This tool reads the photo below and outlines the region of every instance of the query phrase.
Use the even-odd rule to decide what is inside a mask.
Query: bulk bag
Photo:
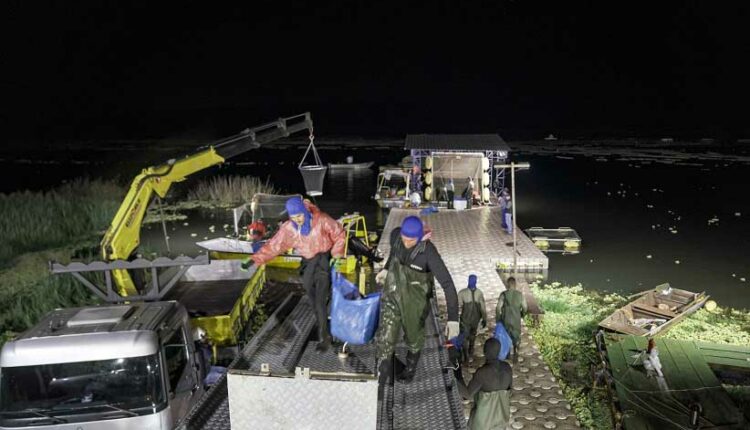
[[[332,268],[332,292],[330,314],[331,319],[330,326],[332,336],[345,342],[356,345],[366,344],[372,339],[378,326],[380,301],[381,293],[375,293],[362,297],[356,286],[346,279],[343,275]]]

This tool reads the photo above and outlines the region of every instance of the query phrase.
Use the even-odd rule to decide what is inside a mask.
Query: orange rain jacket
[[[298,230],[296,224],[290,220],[286,221],[272,238],[256,253],[251,256],[255,265],[262,265],[279,255],[283,254],[291,248],[295,249],[296,253],[306,259],[310,259],[320,253],[330,251],[333,258],[340,258],[344,256],[345,242],[345,232],[341,224],[325,213],[320,211],[318,207],[305,200],[304,202],[306,209],[312,214],[310,234],[303,236]]]

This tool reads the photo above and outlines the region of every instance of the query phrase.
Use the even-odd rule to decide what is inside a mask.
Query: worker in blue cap
[[[467,288],[461,290],[458,294],[458,301],[461,308],[461,315],[460,319],[461,331],[464,336],[464,347],[462,350],[465,362],[473,356],[475,339],[480,322],[485,329],[487,325],[487,321],[485,300],[481,289],[477,288],[477,275],[471,274],[468,279],[468,284]]]
[[[293,248],[302,258],[302,280],[311,305],[315,311],[320,339],[315,349],[323,353],[329,349],[332,341],[328,325],[328,304],[331,292],[330,283],[330,266],[335,264],[335,259],[344,257],[345,252],[346,236],[343,226],[312,203],[299,197],[289,198],[285,205],[289,218],[265,245],[242,263],[242,267],[245,271],[253,264],[260,266]]]
[[[429,309],[429,301],[433,294],[434,281],[437,279],[444,291],[447,305],[448,319],[446,334],[449,339],[457,336],[459,332],[457,295],[451,276],[434,244],[424,237],[424,229],[422,221],[417,216],[408,216],[402,223],[401,227],[393,230],[390,237],[391,250],[383,270],[377,276],[378,283],[383,285],[380,320],[376,339],[379,361],[379,379],[382,387],[385,383],[393,383],[393,360],[395,347],[399,340],[400,333],[403,328],[407,352],[405,368],[398,374],[398,379],[407,383],[413,379],[425,339],[425,322]]]

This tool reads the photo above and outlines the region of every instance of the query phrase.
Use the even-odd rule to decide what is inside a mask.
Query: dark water
[[[722,305],[750,308],[750,202],[747,197],[747,165],[704,162],[699,166],[668,165],[621,161],[602,162],[589,158],[562,159],[550,156],[524,156],[515,159],[531,162],[531,170],[517,173],[517,199],[518,223],[522,228],[567,226],[575,228],[583,240],[582,253],[575,255],[550,254],[550,281],[581,283],[587,288],[630,294],[666,281],[675,287],[696,291],[707,291]],[[51,159],[43,154],[25,163],[6,156],[0,163],[4,180],[2,189],[6,191],[22,188],[42,189],[83,174],[95,177],[132,177],[139,169],[169,157],[126,148],[98,153],[72,153]],[[385,218],[371,198],[375,189],[376,169],[363,172],[329,173],[323,196],[316,199],[322,209],[335,216],[356,210],[364,214],[371,229],[382,228]],[[296,165],[303,152],[298,148],[259,151],[221,168],[213,168],[197,177],[215,174],[237,174],[267,177],[284,192],[302,192],[303,186]],[[197,251],[194,241],[230,233],[222,227],[231,223],[231,215],[223,211],[212,211],[183,221],[167,223],[173,251],[192,253]],[[379,164],[395,163],[407,154],[398,148],[377,149],[373,147],[354,150],[320,150],[324,162],[339,162],[352,153],[357,161],[375,161]],[[150,250],[160,251],[165,247],[160,225],[152,225],[143,232],[143,245]],[[44,164],[45,159],[56,164]]]

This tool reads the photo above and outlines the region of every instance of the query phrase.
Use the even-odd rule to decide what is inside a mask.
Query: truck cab
[[[108,305],[53,310],[35,326],[15,340],[5,344],[0,354],[0,429],[32,428],[37,429],[173,429],[204,393],[203,380],[206,372],[192,339],[188,314],[184,307],[175,301],[154,302]]]

